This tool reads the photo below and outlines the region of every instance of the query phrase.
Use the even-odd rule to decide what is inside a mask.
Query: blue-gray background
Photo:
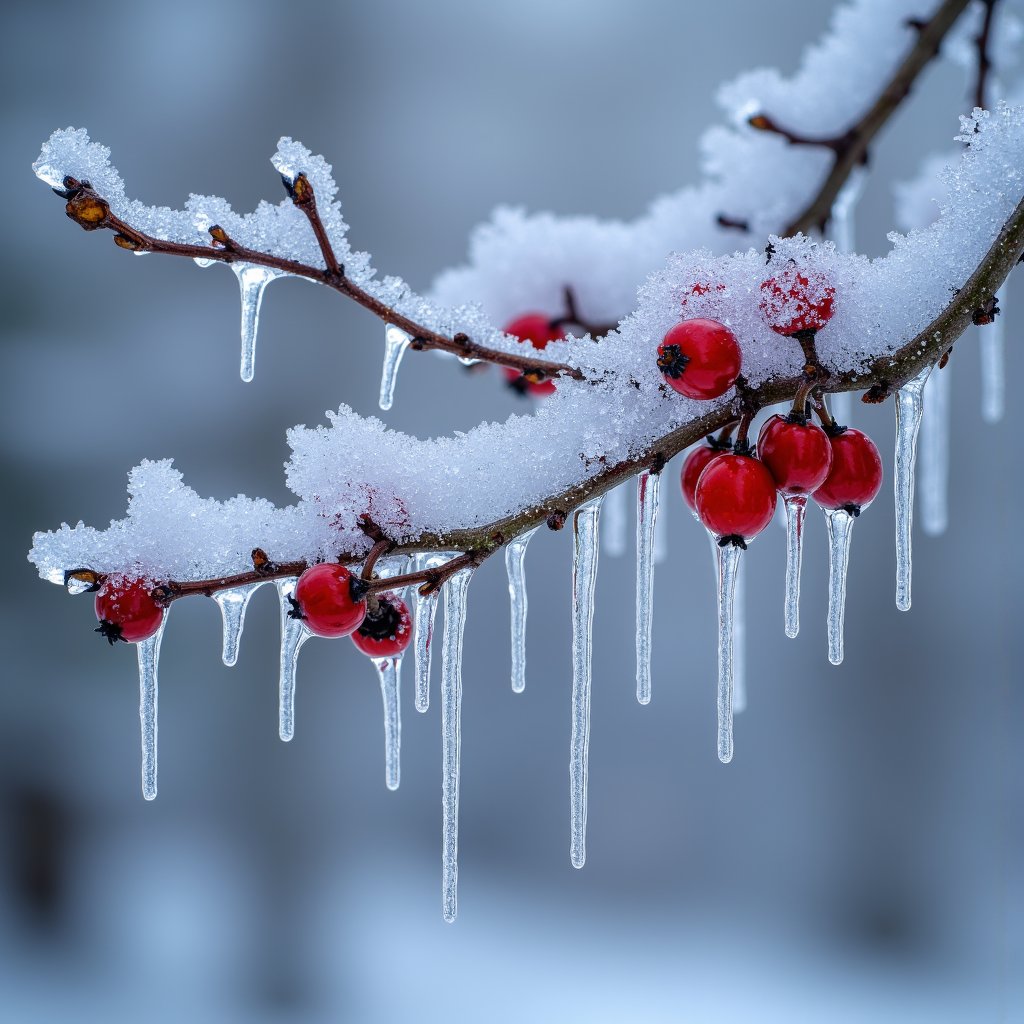
[[[276,606],[269,591],[256,596],[238,667],[221,667],[217,609],[198,599],[175,608],[162,663],[160,799],[140,798],[134,653],[98,642],[89,603],[40,582],[24,558],[33,529],[123,516],[125,472],[143,458],[172,456],[199,493],[225,497],[241,491],[283,501],[284,430],[344,401],[375,414],[382,327],[328,292],[285,281],[267,292],[254,384],[239,382],[236,284],[226,271],[128,254],[73,227],[28,167],[49,131],[73,123],[109,145],[133,195],[177,206],[191,190],[226,195],[241,210],[280,190],[267,158],[280,134],[292,134],[332,161],[355,243],[419,287],[463,256],[468,230],[498,202],[631,218],[655,195],[696,178],[696,136],[713,118],[717,83],[755,64],[794,68],[801,46],[821,32],[829,6],[806,0],[680,4],[663,0],[415,4],[125,3],[20,5],[6,13],[3,37],[3,362],[0,442],[4,456],[3,692],[0,747],[0,1018],[15,1021],[770,1021],[1005,1021],[1022,1019],[1019,509],[1022,497],[1016,414],[1000,429],[980,423],[976,343],[965,337],[955,353],[952,525],[943,540],[918,539],[913,611],[894,609],[891,500],[880,500],[855,531],[844,666],[825,661],[823,529],[810,520],[801,638],[782,635],[783,534],[773,528],[749,555],[750,710],[737,722],[737,759],[726,768],[714,758],[713,603],[706,543],[669,486],[672,557],[658,572],[653,705],[641,709],[633,698],[632,559],[604,559],[598,584],[588,863],[581,873],[568,865],[569,538],[538,535],[530,552],[529,683],[522,697],[509,692],[506,585],[498,559],[473,581],[465,664],[460,920],[446,927],[439,912],[439,712],[416,715],[407,689],[401,791],[384,790],[379,695],[370,668],[348,643],[311,643],[301,655],[297,739],[287,747],[276,739]],[[886,132],[858,218],[863,250],[881,253],[892,218],[890,181],[913,172],[922,153],[948,145],[966,94],[961,71],[934,67]],[[460,429],[518,408],[493,375],[468,376],[449,362],[410,355],[388,423],[423,435]],[[1009,297],[1009,373],[1021,379],[1019,303]],[[891,407],[857,415],[891,449]]]

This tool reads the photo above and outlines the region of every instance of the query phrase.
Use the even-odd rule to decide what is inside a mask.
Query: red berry
[[[846,428],[842,433],[830,438],[833,456],[831,468],[824,482],[812,495],[819,506],[828,509],[845,509],[856,515],[875,498],[881,486],[883,473],[881,457],[873,441],[864,433],[853,428]]]
[[[95,612],[100,625],[96,630],[112,644],[119,640],[131,643],[137,643],[154,635],[162,624],[166,609],[151,598],[152,583],[141,579],[129,579],[123,576],[107,577],[95,597]]]
[[[801,423],[780,415],[773,415],[762,425],[757,446],[758,456],[771,473],[779,491],[788,494],[807,494],[817,489],[825,481],[832,463],[832,449],[826,432],[813,423]]]
[[[558,324],[553,325],[550,317],[540,313],[529,313],[516,318],[505,326],[505,332],[533,345],[537,350],[543,350],[550,341],[564,340],[565,334]],[[535,382],[527,380],[521,372],[512,368],[503,368],[503,372],[509,384],[521,393],[537,396],[551,395],[556,389],[555,383],[550,380]]]
[[[695,494],[698,481],[701,474],[710,461],[727,451],[726,447],[720,447],[705,443],[693,448],[684,461],[681,473],[681,484],[682,492],[685,502],[692,511],[696,512],[696,501]]]
[[[719,538],[734,538],[745,542],[760,533],[772,519],[776,505],[776,488],[774,479],[762,463],[750,455],[725,453],[711,461],[701,474],[696,487],[696,502],[698,515],[702,523]]]
[[[671,388],[688,397],[703,400],[716,398],[723,394],[735,383],[741,368],[741,352],[734,334],[728,327],[714,320],[702,318],[687,319],[668,330],[658,350],[657,364]]]
[[[789,264],[775,276],[764,281],[760,287],[761,292],[760,309],[773,331],[788,337],[803,331],[816,331],[824,326],[832,317],[835,291],[828,278],[819,271],[801,271],[793,264]]]
[[[321,563],[308,568],[299,578],[295,589],[290,616],[303,620],[310,631],[322,637],[338,637],[350,635],[359,627],[368,612],[365,597],[368,587],[367,583],[337,563]]]
[[[409,645],[412,635],[412,621],[408,605],[394,594],[389,592],[379,595],[377,612],[368,611],[365,619],[352,636],[353,643],[362,653],[375,658],[393,657],[402,653]]]

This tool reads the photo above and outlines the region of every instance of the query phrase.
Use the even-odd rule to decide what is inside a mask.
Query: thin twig
[[[990,43],[990,38],[996,4],[999,0],[982,0],[985,10],[981,29],[974,41],[977,55],[976,76],[974,94],[974,106],[989,110],[989,105],[986,94],[991,70]]]

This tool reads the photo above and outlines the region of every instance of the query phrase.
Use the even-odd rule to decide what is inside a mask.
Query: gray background
[[[73,227],[28,166],[51,129],[73,123],[112,147],[132,195],[178,206],[190,190],[227,195],[239,210],[280,192],[267,158],[280,134],[293,134],[333,163],[355,243],[419,287],[464,255],[467,232],[498,202],[630,218],[654,196],[696,178],[696,136],[713,118],[716,85],[740,70],[767,62],[788,71],[825,23],[828,5],[801,0],[699,4],[656,2],[280,4],[21,4],[6,13],[2,65],[4,217],[2,427],[5,484],[2,616],[5,652],[0,747],[0,1017],[20,1021],[338,1021],[1021,1020],[1021,859],[1019,449],[1014,427],[980,423],[976,345],[966,337],[956,349],[951,529],[940,541],[918,538],[913,611],[894,609],[891,498],[881,498],[855,531],[844,666],[825,661],[823,528],[810,520],[801,637],[782,635],[783,534],[774,528],[750,552],[750,708],[737,724],[737,757],[727,768],[715,760],[713,598],[705,538],[681,508],[670,468],[671,560],[658,570],[653,705],[641,709],[633,699],[632,558],[603,560],[598,584],[588,865],[579,873],[568,864],[569,537],[537,536],[528,557],[531,592],[527,693],[509,692],[506,585],[498,558],[473,581],[465,663],[460,918],[451,928],[439,916],[439,712],[416,716],[407,688],[401,791],[384,790],[380,698],[369,667],[348,643],[307,645],[300,662],[297,738],[287,747],[276,739],[276,604],[266,590],[255,599],[238,667],[221,667],[217,609],[198,599],[175,608],[162,665],[160,798],[150,806],[140,798],[134,652],[100,645],[89,605],[39,581],[25,558],[32,530],[123,516],[125,472],[142,458],[172,456],[199,493],[224,497],[243,491],[283,501],[284,430],[344,401],[375,414],[382,329],[362,311],[296,281],[274,284],[265,303],[254,384],[239,382],[236,284],[227,272],[159,258],[137,259]],[[889,184],[953,136],[966,91],[958,69],[935,67],[885,134],[858,218],[863,250],[880,254],[892,219]],[[522,407],[495,380],[411,353],[387,422],[422,435],[465,428]],[[891,406],[861,415],[885,452],[892,449]],[[1009,297],[1009,371],[1021,376],[1018,303]]]

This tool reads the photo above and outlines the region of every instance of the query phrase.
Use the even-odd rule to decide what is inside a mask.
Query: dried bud
[[[289,192],[293,202],[297,205],[312,204],[315,200],[314,189],[305,174],[300,173],[290,185]]]
[[[78,192],[69,199],[66,205],[66,215],[86,230],[93,230],[104,227],[109,214],[109,206],[106,201],[93,193],[85,192]]]
[[[566,521],[566,513],[561,510],[556,510],[547,516],[546,524],[549,529],[555,531],[561,530],[564,526]]]
[[[129,251],[136,252],[142,250],[143,246],[138,242],[122,234],[119,233],[114,235],[113,239],[115,244],[124,249]]]
[[[748,124],[755,129],[763,131],[771,131],[775,130],[775,126],[771,119],[762,114],[756,114],[748,118]]]

